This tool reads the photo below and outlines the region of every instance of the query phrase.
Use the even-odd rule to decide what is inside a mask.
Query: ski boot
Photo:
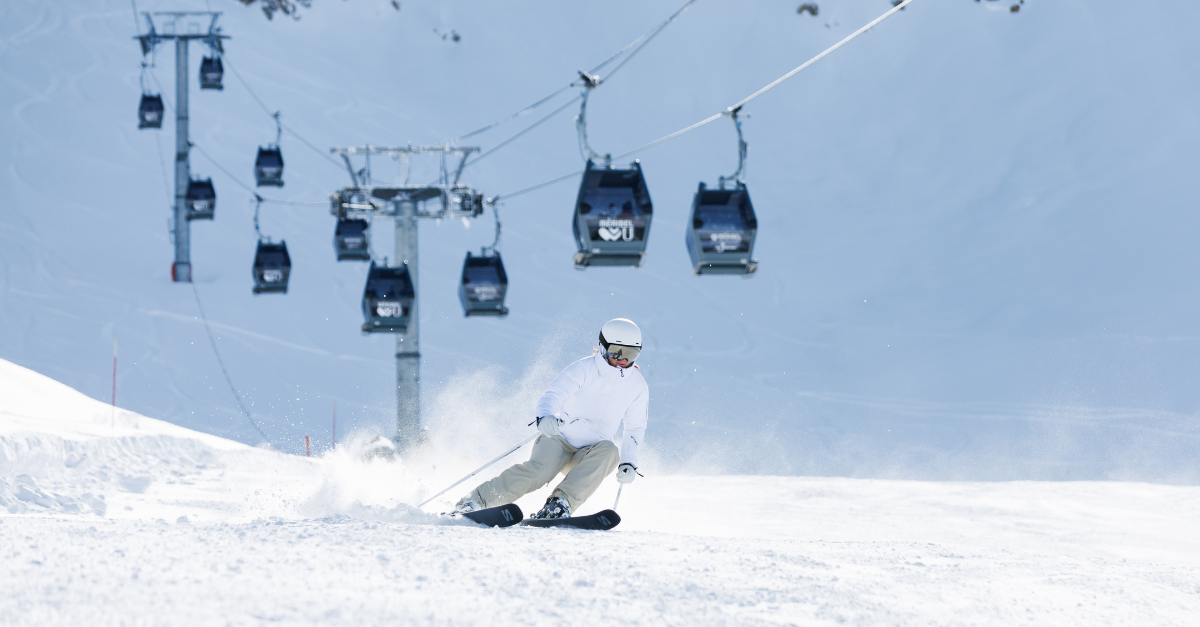
[[[551,496],[546,502],[542,509],[533,515],[530,519],[550,519],[567,518],[571,516],[570,508],[569,504],[566,500],[556,496]]]
[[[478,500],[473,493],[459,500],[450,514],[452,516],[460,516],[467,513],[478,511],[484,509],[484,505]]]

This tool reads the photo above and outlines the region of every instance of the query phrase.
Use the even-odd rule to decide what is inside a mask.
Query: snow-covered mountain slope
[[[1022,622],[1064,624],[1187,625],[1200,610],[1200,547],[1193,525],[1200,513],[1200,488],[1112,482],[1042,482],[958,483],[791,477],[649,475],[624,489],[619,508],[624,522],[610,533],[520,528],[490,529],[421,512],[412,505],[463,473],[461,468],[363,458],[364,447],[349,443],[313,459],[257,449],[121,410],[105,405],[19,366],[0,361],[0,623],[7,625],[412,624],[465,625],[487,623],[677,625],[715,624],[1006,625]],[[584,507],[589,511],[610,506],[616,487],[611,480]],[[544,490],[519,502],[527,512],[545,497]],[[466,458],[457,465],[469,468],[481,460]],[[427,508],[445,508],[452,496]]]
[[[1195,484],[1200,328],[1195,171],[1200,170],[1199,41],[1189,30],[1200,8],[1183,0],[1137,7],[1115,0],[1027,1],[1017,15],[965,0],[922,0],[747,107],[748,180],[760,219],[757,278],[690,277],[682,239],[692,192],[734,169],[734,134],[723,121],[640,154],[657,210],[643,269],[571,269],[571,181],[507,201],[501,206],[512,315],[502,320],[462,319],[454,289],[463,254],[491,241],[490,221],[421,225],[424,420],[449,451],[465,431],[497,432],[514,441],[538,393],[560,367],[589,350],[599,324],[621,314],[642,323],[649,344],[642,363],[654,395],[649,441],[663,464],[703,472],[758,472],[945,479],[1121,479]],[[254,243],[251,196],[216,165],[249,182],[255,148],[273,139],[273,124],[231,70],[320,151],[285,133],[286,187],[263,195],[320,204],[348,178],[320,152],[333,145],[429,143],[462,134],[527,105],[631,41],[678,7],[677,2],[404,2],[398,13],[387,0],[317,1],[300,22],[273,20],[232,1],[141,1],[138,10],[223,9],[229,67],[223,92],[192,90],[191,119],[193,150],[193,173],[213,177],[219,196],[216,222],[192,226],[196,287],[235,385],[280,450],[301,452],[305,432],[327,443],[335,399],[342,431],[392,433],[394,376],[390,338],[359,335],[363,265],[333,262],[332,219],[323,206],[263,206],[264,233],[287,240],[296,269],[287,296],[251,296],[249,270]],[[111,338],[122,342],[117,398],[133,411],[254,444],[260,439],[240,415],[206,337],[192,290],[169,282],[168,191],[172,132],[135,129],[140,57],[131,7],[120,0],[0,3],[0,356],[54,377],[96,399],[108,399]],[[589,128],[597,150],[619,153],[702,118],[756,90],[888,8],[887,0],[821,2],[819,18],[798,14],[791,4],[699,1],[591,97]],[[509,193],[572,171],[580,163],[569,112],[467,170],[466,181],[491,195]],[[161,48],[153,75],[171,101],[173,52]],[[515,129],[506,126],[473,139],[492,148]],[[399,167],[374,163],[375,177],[394,181]],[[444,41],[433,29],[460,33],[461,42]],[[202,49],[192,48],[192,80]]]
[[[258,494],[253,516],[266,515],[270,510],[261,507],[273,501],[259,493],[268,488],[286,500],[289,486],[315,473],[311,460],[251,447],[102,404],[48,378],[6,361],[0,361],[0,470],[0,507],[12,514],[92,513],[110,517],[147,517],[147,507],[158,516],[169,514],[171,502],[188,503],[204,509],[236,514],[250,493]],[[161,483],[168,496],[156,498]]]

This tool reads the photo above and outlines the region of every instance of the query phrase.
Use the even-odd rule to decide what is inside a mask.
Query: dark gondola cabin
[[[376,266],[373,262],[369,270],[362,301],[364,320],[362,331],[367,333],[378,332],[403,332],[407,329],[412,303],[415,297],[414,288],[406,265],[394,267]]]
[[[187,214],[187,220],[209,220],[213,219],[215,211],[216,194],[211,179],[190,179],[188,185],[186,198]]]
[[[253,268],[254,285],[253,294],[268,293],[282,293],[286,294],[290,275],[291,263],[285,240],[275,244],[260,240],[257,245]]]
[[[164,116],[164,108],[162,99],[160,95],[152,94],[143,94],[140,101],[138,114],[139,118],[138,129],[152,128],[161,128]]]
[[[200,68],[200,87],[203,89],[215,89],[219,90],[223,89],[222,81],[223,75],[223,64],[220,57],[211,57],[205,56],[202,61]]]
[[[756,216],[746,187],[740,183],[733,189],[709,189],[701,182],[694,198],[691,213],[691,219],[686,235],[686,245],[695,275],[710,274],[726,274],[749,275],[757,271],[758,263],[753,258],[753,250],[757,227]]]
[[[577,252],[574,259],[576,267],[581,269],[588,266],[639,266],[645,253],[653,210],[640,163],[636,160],[628,169],[597,166],[588,160],[577,198],[573,224],[577,245]]]
[[[368,245],[368,222],[361,219],[345,219],[338,220],[333,240],[338,261],[349,260],[366,261],[371,259]]]
[[[255,174],[257,186],[274,186],[279,187],[283,186],[282,174],[284,165],[280,149],[274,145],[266,147],[259,147],[255,163]]]
[[[508,281],[501,257],[498,252],[491,255],[475,256],[469,251],[465,257],[459,291],[459,297],[466,316],[482,315],[503,316],[508,315],[508,310],[504,303]]]

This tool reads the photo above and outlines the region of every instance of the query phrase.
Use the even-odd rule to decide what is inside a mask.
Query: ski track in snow
[[[0,360],[0,590],[0,625],[209,625],[308,624],[335,625],[613,624],[630,625],[1010,625],[1019,624],[1190,625],[1200,610],[1200,540],[1193,531],[1200,514],[1200,487],[1110,482],[936,482],[797,477],[648,476],[623,491],[620,527],[610,532],[523,528],[491,529],[421,511],[412,506],[475,466],[477,457],[436,453],[437,467],[430,466],[427,451],[396,462],[364,458],[365,441],[352,439],[319,458],[308,459],[250,447],[117,409],[95,401],[32,371]],[[583,514],[609,506],[617,487],[610,481],[583,507]],[[545,498],[545,488],[517,502],[529,513]],[[429,506],[430,511],[445,510],[466,485]]]

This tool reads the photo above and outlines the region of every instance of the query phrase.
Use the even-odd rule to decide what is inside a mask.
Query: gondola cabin
[[[369,270],[362,301],[364,320],[362,331],[366,333],[381,332],[406,332],[415,293],[407,265],[394,267],[378,266],[372,263]]]
[[[746,187],[740,183],[733,189],[707,189],[704,183],[700,183],[693,201],[689,226],[686,235],[686,245],[695,275],[720,274],[750,275],[757,271],[758,263],[752,256],[757,227],[756,216]]]
[[[272,243],[260,240],[257,245],[253,268],[254,285],[253,294],[268,293],[282,293],[286,294],[290,275],[291,263],[285,240],[278,243]]]
[[[575,266],[580,269],[590,266],[639,266],[645,253],[653,210],[640,164],[637,160],[628,168],[599,167],[589,160],[586,166],[577,198],[573,224],[577,245],[577,252],[574,258]]]
[[[188,184],[186,198],[187,220],[213,220],[215,210],[216,194],[211,179],[191,179]]]
[[[223,89],[222,81],[223,75],[223,64],[220,57],[211,57],[205,56],[202,61],[200,68],[200,85],[201,89],[215,89],[219,90]]]
[[[282,177],[284,165],[280,148],[274,146],[259,147],[255,163],[255,169],[256,185],[260,187],[265,186],[283,187],[284,183]]]
[[[342,219],[337,222],[333,241],[338,261],[348,260],[365,261],[370,260],[370,255],[368,243],[368,222],[361,219]]]
[[[156,129],[161,128],[164,116],[164,108],[161,96],[156,94],[143,94],[140,101],[138,114],[139,120],[138,129],[152,128]]]
[[[490,255],[475,256],[468,251],[464,262],[459,290],[459,296],[465,316],[487,315],[496,316],[507,316],[508,310],[504,303],[508,282],[501,256],[498,252]]]

